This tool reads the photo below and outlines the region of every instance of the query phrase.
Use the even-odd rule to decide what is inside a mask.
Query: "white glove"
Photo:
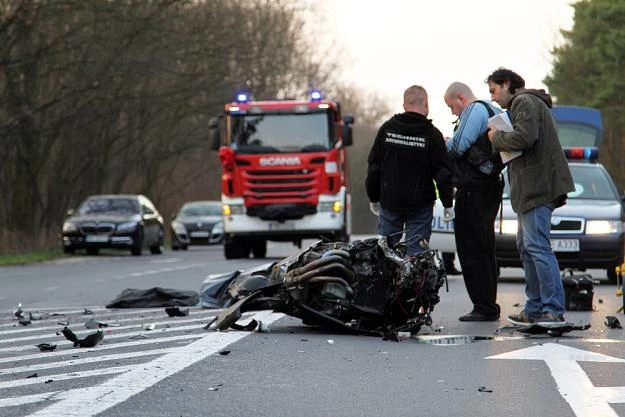
[[[379,216],[381,207],[379,202],[373,203],[374,202],[370,202],[370,209],[371,211],[374,215]]]
[[[443,219],[445,222],[449,222],[453,220],[455,218],[455,214],[453,206],[449,208],[444,208]]]

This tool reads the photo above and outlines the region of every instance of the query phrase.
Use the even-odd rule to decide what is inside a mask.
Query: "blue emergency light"
[[[236,94],[236,100],[234,100],[238,103],[247,103],[249,99],[249,94],[245,92],[240,92]]]
[[[318,102],[322,100],[322,94],[320,90],[312,90],[310,94],[310,98],[312,102]]]
[[[597,147],[568,147],[564,148],[564,152],[567,159],[574,160],[584,160],[593,161],[598,159],[599,155],[599,151]]]

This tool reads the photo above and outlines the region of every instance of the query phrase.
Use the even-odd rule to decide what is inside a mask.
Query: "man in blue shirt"
[[[446,142],[454,170],[454,184],[456,188],[455,212],[456,216],[454,225],[457,251],[467,292],[473,304],[472,311],[460,317],[459,321],[498,321],[500,314],[500,306],[496,303],[498,270],[495,255],[495,235],[494,224],[501,201],[503,188],[503,183],[500,172],[503,165],[497,153],[494,152],[486,134],[489,117],[502,111],[488,103],[477,100],[471,90],[466,84],[454,82],[447,89],[444,99],[453,114],[459,117],[453,136]]]

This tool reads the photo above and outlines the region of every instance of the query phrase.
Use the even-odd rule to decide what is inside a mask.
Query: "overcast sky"
[[[446,136],[452,132],[451,122],[455,120],[444,103],[443,96],[448,85],[454,81],[463,81],[471,87],[478,98],[489,98],[487,86],[484,81],[493,70],[501,66],[509,68],[520,74],[530,88],[545,88],[542,81],[551,70],[551,48],[561,42],[560,29],[570,30],[573,22],[572,0],[315,0],[325,12],[326,17],[318,33],[326,31],[334,36],[348,56],[342,56],[341,62],[351,62],[344,75],[364,88],[384,95],[396,113],[404,110],[401,106],[403,91],[412,84],[420,84],[428,90],[430,109],[429,117]]]

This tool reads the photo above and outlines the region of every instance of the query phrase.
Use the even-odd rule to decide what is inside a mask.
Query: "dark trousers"
[[[499,210],[502,194],[502,187],[499,181],[489,181],[476,186],[467,186],[459,187],[456,193],[455,210],[456,215],[454,224],[455,232],[456,246],[467,292],[474,306],[474,311],[489,315],[500,315],[500,306],[496,303],[497,293],[497,282],[498,270],[495,255],[495,236],[494,223]]]

